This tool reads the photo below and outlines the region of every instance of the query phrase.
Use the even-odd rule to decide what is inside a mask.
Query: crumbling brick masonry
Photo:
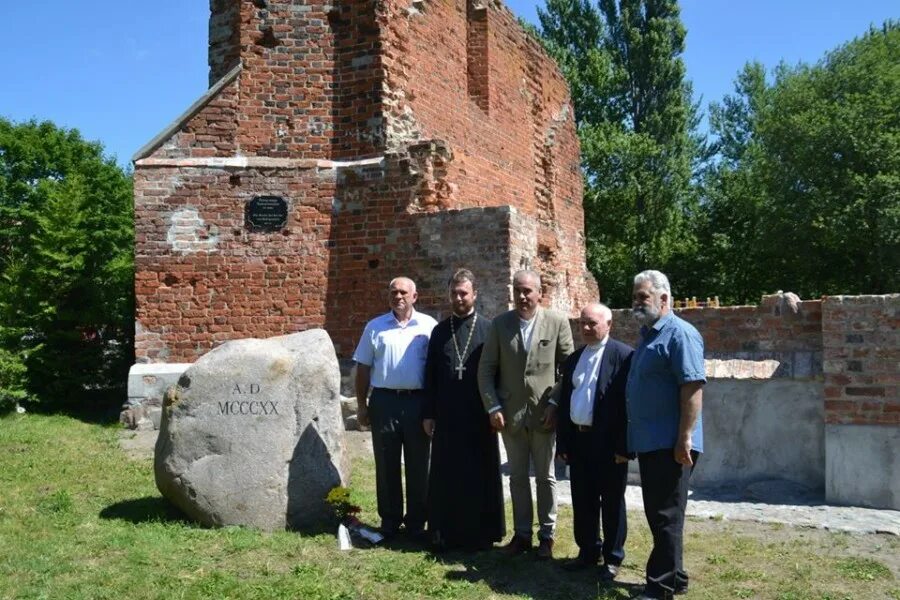
[[[419,283],[420,307],[438,317],[445,308],[445,281],[453,268],[470,267],[481,280],[481,310],[494,315],[510,306],[510,273],[525,265],[540,270],[545,280],[545,303],[569,313],[596,295],[597,286],[585,268],[579,151],[567,86],[556,66],[501,3],[481,0],[389,0],[383,1],[211,0],[209,59],[211,88],[200,100],[135,156],[134,188],[136,228],[137,358],[139,362],[190,362],[223,340],[284,334],[315,327],[327,328],[341,356],[349,356],[365,321],[386,308],[386,287],[393,275],[408,274]],[[257,196],[276,196],[287,203],[287,221],[275,230],[259,231],[247,226],[244,207]]]

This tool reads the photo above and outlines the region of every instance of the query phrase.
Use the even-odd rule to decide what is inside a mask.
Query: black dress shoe
[[[562,564],[561,568],[567,571],[573,572],[585,570],[593,567],[597,565],[597,559],[588,557],[578,556]]]
[[[602,581],[612,581],[616,578],[618,574],[620,569],[619,565],[609,564],[605,564],[600,567],[599,572],[599,579]]]
[[[408,529],[404,531],[407,537],[407,538],[416,543],[426,544],[429,543],[430,539],[429,533],[423,529]]]
[[[632,598],[632,600],[671,600],[671,594],[657,593],[650,591],[645,588],[642,593],[637,596]]]

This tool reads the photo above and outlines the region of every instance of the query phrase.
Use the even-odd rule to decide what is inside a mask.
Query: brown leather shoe
[[[530,538],[526,538],[514,534],[510,541],[502,547],[502,551],[507,555],[514,556],[531,550],[532,546],[532,542]]]
[[[552,539],[541,539],[538,547],[537,554],[537,558],[543,560],[547,560],[552,559],[553,555],[552,551],[554,543]]]

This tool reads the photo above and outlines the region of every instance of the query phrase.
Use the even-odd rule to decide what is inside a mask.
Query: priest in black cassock
[[[428,497],[429,529],[437,548],[483,549],[504,538],[506,532],[498,440],[480,398],[477,381],[478,365],[483,344],[492,322],[474,310],[477,294],[474,274],[465,268],[454,273],[449,283],[452,314],[433,329],[428,348],[425,377],[426,400],[422,423],[426,433],[432,437],[432,447]]]

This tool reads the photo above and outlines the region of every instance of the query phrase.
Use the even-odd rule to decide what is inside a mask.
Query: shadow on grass
[[[189,528],[208,529],[210,528],[193,520],[172,503],[163,497],[159,496],[149,496],[122,501],[112,504],[101,510],[99,514],[100,518],[108,520],[121,520],[136,524],[149,523],[166,523],[179,524]],[[337,523],[324,522],[301,527],[294,527],[289,530],[304,536],[315,536],[323,534],[333,535],[337,527]]]
[[[316,536],[326,534],[334,536],[337,530],[339,525],[337,521],[326,521],[303,525],[292,525],[287,530],[296,533],[302,536]]]
[[[25,408],[30,413],[46,416],[66,416],[88,424],[107,426],[118,424],[121,410],[122,402],[117,398],[110,400],[105,400],[96,404],[70,405],[59,406],[36,403],[26,403]]]
[[[113,520],[122,520],[137,524],[162,522],[183,524],[187,526],[201,528],[202,526],[192,521],[172,503],[162,497],[156,496],[149,496],[141,498],[131,499],[115,503],[101,510],[99,516],[104,519]]]
[[[597,568],[574,572],[565,571],[561,566],[567,559],[558,559],[547,561],[538,560],[533,552],[513,557],[507,556],[498,547],[482,551],[450,551],[435,553],[423,548],[422,544],[402,537],[389,541],[384,547],[392,551],[424,554],[449,569],[444,577],[449,581],[481,582],[498,594],[522,595],[536,600],[589,599],[622,599],[631,598],[643,590],[643,583],[607,582],[600,581]]]

